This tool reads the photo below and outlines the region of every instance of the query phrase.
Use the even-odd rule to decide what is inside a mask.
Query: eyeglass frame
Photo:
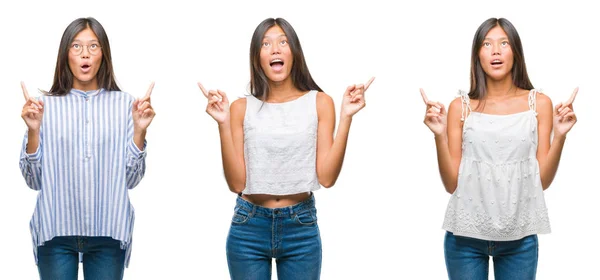
[[[101,52],[102,47],[99,43],[95,42],[95,43],[86,44],[76,43],[72,43],[69,48],[69,52],[70,52],[74,55],[81,55],[83,52],[84,47],[86,47],[89,54],[92,55],[97,55],[100,50]],[[80,50],[76,53],[73,52],[74,48],[75,45],[79,45],[82,46]],[[97,45],[98,50],[90,51],[90,45]]]

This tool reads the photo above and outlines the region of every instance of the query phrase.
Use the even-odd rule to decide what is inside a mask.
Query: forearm
[[[539,163],[540,165],[540,175],[542,186],[544,190],[548,188],[552,182],[556,174],[564,145],[566,140],[566,135],[560,136],[555,135],[550,147],[548,154],[544,161]]]
[[[29,129],[28,132],[28,136],[26,149],[26,153],[28,154],[32,154],[36,152],[39,146],[39,137],[40,133],[39,129],[35,130]]]
[[[219,129],[221,150],[224,173],[227,183],[231,192],[238,193],[242,192],[245,188],[246,172],[243,160],[245,160],[237,154],[234,146],[230,123],[227,122],[219,125]]]
[[[146,130],[144,129],[134,129],[134,133],[133,138],[134,143],[138,148],[141,151],[145,150],[144,149],[144,143],[146,135]]]
[[[341,171],[345,154],[352,118],[350,117],[341,117],[333,143],[323,163],[317,171],[317,174],[319,179],[319,183],[325,187],[329,187],[333,186],[338,178]]]
[[[437,155],[439,172],[444,186],[447,192],[451,194],[454,192],[457,186],[458,166],[454,166],[450,153],[448,145],[448,139],[446,133],[435,136],[436,149]]]

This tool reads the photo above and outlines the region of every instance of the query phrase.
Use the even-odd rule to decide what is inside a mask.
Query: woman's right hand
[[[25,100],[27,100],[23,106],[22,113],[21,115],[30,131],[39,131],[41,124],[44,110],[43,105],[43,101],[30,97],[26,88],[24,82],[21,82],[21,86]]]
[[[423,89],[420,89],[421,95],[426,106],[426,112],[424,122],[431,131],[437,136],[442,135],[446,133],[447,125],[447,113],[444,105],[438,102],[430,101],[427,97]]]
[[[199,81],[198,86],[208,101],[206,112],[220,125],[230,121],[230,106],[229,101],[224,91],[218,90],[213,90],[207,91]]]

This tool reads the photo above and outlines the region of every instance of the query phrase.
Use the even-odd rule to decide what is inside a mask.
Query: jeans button
[[[274,212],[275,215],[278,215],[280,212],[280,210],[276,209]]]

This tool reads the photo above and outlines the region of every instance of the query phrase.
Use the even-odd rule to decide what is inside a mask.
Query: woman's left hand
[[[573,92],[571,96],[567,102],[557,104],[554,109],[553,118],[554,135],[559,136],[564,136],[570,131],[573,126],[577,121],[577,118],[573,109],[573,103],[578,92],[578,86]]]
[[[136,99],[133,103],[132,109],[132,113],[134,125],[134,131],[145,131],[148,127],[152,121],[155,115],[155,113],[152,107],[150,97],[154,86],[154,82],[152,82],[145,96],[140,99]]]
[[[376,77],[373,77],[365,84],[352,85],[347,88],[344,94],[343,98],[341,111],[342,117],[351,117],[359,111],[366,106],[365,97],[364,99],[364,94],[371,84]]]

